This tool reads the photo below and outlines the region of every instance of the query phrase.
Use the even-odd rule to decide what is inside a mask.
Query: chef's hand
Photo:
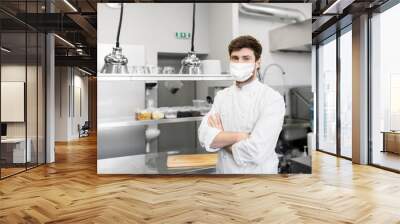
[[[248,138],[249,138],[250,134],[245,132],[238,132],[237,134],[237,138],[236,142],[239,142]]]
[[[225,146],[223,149],[228,152],[232,154],[232,145],[228,145],[230,146]]]
[[[220,117],[219,113],[215,113],[217,114],[213,114],[209,115],[208,120],[208,125],[214,128],[216,128],[222,131],[224,131]]]
[[[248,133],[243,132],[239,132],[238,131],[237,136],[236,142],[238,142],[246,139],[249,138],[250,134]],[[234,145],[228,145],[230,146],[225,146],[224,148],[227,152],[232,153],[232,146]]]

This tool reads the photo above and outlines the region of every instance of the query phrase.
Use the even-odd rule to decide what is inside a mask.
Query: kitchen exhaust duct
[[[300,10],[281,7],[275,6],[268,4],[258,4],[240,3],[239,11],[244,14],[254,16],[272,19],[274,18],[289,22],[287,25],[274,29],[269,32],[270,47],[270,51],[273,52],[279,51],[284,52],[311,52],[311,41],[312,39],[311,34],[312,26],[311,19],[306,19],[306,17]]]
[[[280,7],[267,4],[258,4],[240,3],[239,11],[244,14],[254,16],[265,16],[273,18],[273,17],[278,18],[282,20],[287,20],[293,22],[300,22],[306,19],[306,16],[299,10]]]

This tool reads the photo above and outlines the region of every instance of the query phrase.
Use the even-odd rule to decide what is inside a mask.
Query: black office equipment
[[[5,123],[1,123],[1,136],[7,136],[7,124]]]

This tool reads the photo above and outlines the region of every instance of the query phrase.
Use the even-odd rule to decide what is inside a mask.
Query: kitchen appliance
[[[202,74],[200,66],[201,64],[200,60],[193,51],[192,51],[188,53],[188,54],[181,62],[182,66],[180,70],[180,74]]]
[[[182,74],[202,74],[200,66],[201,64],[200,60],[196,55],[194,51],[194,46],[195,26],[195,19],[196,7],[196,3],[193,3],[193,7],[192,26],[191,45],[191,49],[187,56],[181,61],[181,68],[179,73]]]
[[[279,69],[281,74],[282,84],[282,89],[283,90],[279,91],[283,96],[285,103],[287,102],[286,99],[286,80],[285,82],[286,73],[282,66],[278,65],[280,64],[273,63],[268,65],[267,65],[263,71],[262,74],[257,74],[259,75],[258,79],[259,77],[260,82],[268,84],[270,84],[267,79],[267,77],[268,79],[267,72],[270,68],[275,67]]]
[[[310,107],[313,107],[313,94],[311,90],[311,86],[301,86],[299,87],[291,88],[289,91],[290,96],[290,100],[291,116],[294,119],[300,119],[310,121],[311,119]]]
[[[168,81],[164,83],[164,85],[172,94],[176,94],[180,88],[181,89],[183,86],[183,82],[179,81]]]
[[[123,73],[128,73],[128,65],[127,67],[128,59],[123,55],[122,54],[122,48],[120,48],[119,41],[123,15],[123,3],[121,3],[120,6],[120,15],[118,28],[116,41],[116,45],[117,46],[113,47],[112,53],[108,54],[104,59],[105,64],[101,70],[102,73],[114,73],[118,74]]]

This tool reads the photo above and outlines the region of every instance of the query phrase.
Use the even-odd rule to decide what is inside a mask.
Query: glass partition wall
[[[1,96],[0,101],[1,140],[0,149],[0,179],[4,178],[37,166],[41,164],[45,163],[45,60],[45,35],[26,24],[17,21],[0,11],[0,19],[9,21],[6,23],[0,22],[0,44],[1,48],[0,65]],[[35,13],[39,8],[38,1],[26,3],[22,1],[18,3],[18,8],[25,12]],[[12,23],[12,26],[7,24]]]
[[[317,110],[318,122],[317,130],[318,134],[318,149],[329,153],[336,154],[337,144],[336,139],[337,130],[336,119],[336,100],[337,102],[336,93],[336,84],[337,80],[336,67],[336,53],[337,49],[336,42],[336,36],[333,36],[320,44],[317,51],[318,57],[318,106]]]
[[[369,159],[368,163],[378,167],[391,170],[400,173],[400,66],[398,54],[400,50],[400,34],[397,23],[400,19],[400,4],[395,1],[389,1],[373,11],[369,19],[369,30],[368,34],[369,44],[369,96],[369,116]],[[318,150],[334,154],[348,159],[352,158],[352,53],[352,39],[351,24],[349,26],[337,32],[335,36],[323,41],[317,45],[317,64],[318,68],[317,83],[317,145]]]
[[[398,27],[398,21],[400,21],[400,3],[384,11],[373,15],[371,19],[371,73],[370,86],[371,90],[370,99],[370,138],[371,142],[370,157],[370,163],[377,166],[391,170],[400,171],[400,76],[400,65],[398,55],[400,51],[400,33]]]
[[[352,158],[352,37],[351,26],[349,26],[342,31],[340,38],[339,61],[340,75],[340,79],[339,83],[340,87],[339,95],[340,99],[340,109],[339,107],[340,115],[340,155],[348,158]]]
[[[352,39],[351,24],[317,45],[317,65],[318,63],[317,75],[317,149],[324,152],[346,158],[351,160],[352,154],[352,63]]]

